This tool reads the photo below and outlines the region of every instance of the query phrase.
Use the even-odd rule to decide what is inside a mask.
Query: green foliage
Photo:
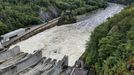
[[[59,21],[59,25],[63,24],[67,24],[76,22],[76,17],[74,16],[84,14],[91,11],[95,10],[99,8],[104,8],[108,5],[107,4],[105,1],[95,0],[94,3],[91,2],[87,0],[59,0],[55,2],[57,7],[64,11],[64,14],[61,15],[61,19]],[[68,9],[71,13],[67,15],[66,16],[66,12]]]
[[[86,51],[83,56],[83,58],[86,64],[93,65],[96,67],[97,73],[99,75],[129,75],[134,74],[132,71],[128,70],[129,69],[125,66],[129,65],[134,64],[133,60],[130,64],[130,59],[134,59],[134,24],[134,6],[132,5],[125,9],[120,13],[115,15],[115,16],[111,18],[106,22],[97,27],[92,34],[91,37],[90,41],[87,42]]]
[[[42,23],[38,14],[39,12],[39,8],[40,8],[42,7],[36,4],[32,3],[32,1],[22,0],[24,1],[16,0],[3,0],[3,2],[1,2],[0,9],[1,10],[0,13],[0,21],[4,23],[8,30],[13,30],[24,27],[31,25],[35,25],[40,24]],[[8,31],[3,31],[6,32]]]
[[[6,25],[4,25],[0,20],[0,35],[7,33],[9,31]]]
[[[101,8],[103,7],[101,6],[108,4],[103,1],[99,2],[101,0],[97,0],[93,1],[96,2],[93,4],[89,2],[88,2],[85,0],[1,0],[0,3],[0,21],[4,23],[5,25],[6,27],[7,25],[8,30],[14,30],[19,28],[26,27],[30,25],[37,25],[42,23],[41,16],[39,15],[41,10],[45,11],[43,12],[48,12],[49,14],[53,14],[52,13],[49,8],[51,6],[55,7],[55,8],[59,9],[58,15],[59,15],[63,18],[58,22],[62,22],[59,24],[65,24],[72,23],[76,22],[76,20],[75,16],[78,15],[85,14],[83,13],[89,12],[96,9]],[[72,11],[70,12],[74,14],[72,16],[71,14],[66,16],[61,14],[62,13],[66,12],[67,10]],[[48,15],[51,16],[52,18],[56,18],[52,16],[54,15]],[[65,21],[60,21],[63,19]],[[3,31],[6,32],[8,31]]]
[[[58,25],[66,24],[75,23],[76,22],[76,18],[73,14],[72,12],[66,12],[62,14],[61,17],[58,22]]]

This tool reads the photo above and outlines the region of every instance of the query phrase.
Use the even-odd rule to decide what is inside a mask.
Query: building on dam
[[[1,40],[0,38],[1,43],[7,42],[7,41],[11,40],[11,39],[21,35],[25,33],[26,29],[24,28],[20,28],[20,29],[10,32],[1,36],[0,35]]]

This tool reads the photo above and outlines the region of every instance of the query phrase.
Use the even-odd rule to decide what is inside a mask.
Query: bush
[[[66,12],[62,14],[60,20],[59,18],[58,25],[68,24],[77,22],[76,21],[76,16],[75,18],[74,14],[71,13],[73,12]]]
[[[0,35],[7,33],[9,30],[5,24],[0,21]]]

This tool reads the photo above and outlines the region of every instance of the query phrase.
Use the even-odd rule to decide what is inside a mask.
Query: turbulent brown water
[[[109,4],[109,5],[106,9],[100,10],[99,10],[93,14],[88,16],[82,21],[72,24],[60,26],[57,26],[45,31],[38,34],[28,39],[17,44],[15,45],[19,45],[21,47],[21,51],[31,53],[33,53],[35,49],[36,50],[43,49],[43,56],[50,57],[54,59],[62,59],[64,55],[70,56],[69,57],[69,64],[70,66],[73,65],[76,60],[82,55],[85,50],[85,44],[89,37],[90,39],[90,37],[91,32],[95,29],[94,28],[97,26],[106,21],[108,17],[112,17],[115,14],[119,13],[124,7],[123,5],[115,4]]]

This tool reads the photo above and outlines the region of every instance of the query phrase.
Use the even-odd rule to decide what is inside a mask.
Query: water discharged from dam
[[[42,32],[24,41],[17,43],[16,45],[19,45],[21,49],[21,51],[29,53],[33,53],[35,49],[36,50],[43,49],[43,56],[49,57],[55,59],[62,59],[64,55],[67,55],[69,58],[69,64],[71,67],[78,58],[83,54],[85,50],[85,46],[86,42],[90,37],[91,33],[94,29],[97,26],[106,21],[108,17],[112,17],[115,14],[119,13],[124,7],[123,5],[116,4],[112,4],[110,3],[108,7],[105,9],[99,10],[96,12],[89,15],[86,19],[73,24],[65,25],[61,26],[57,26]],[[15,45],[14,46],[11,47],[14,47]]]

